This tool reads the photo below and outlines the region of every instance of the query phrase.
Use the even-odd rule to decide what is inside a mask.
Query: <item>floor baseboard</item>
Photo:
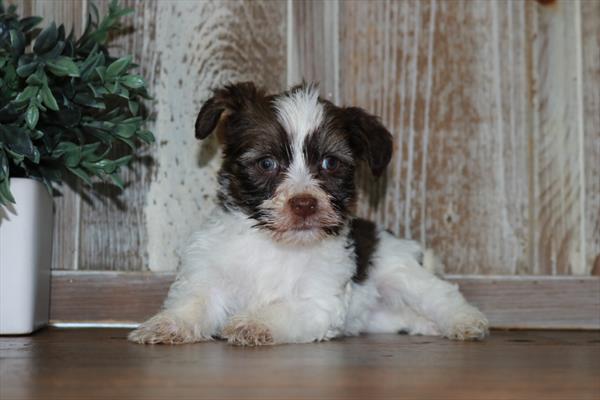
[[[493,328],[506,329],[600,329],[600,277],[491,276],[450,275],[445,278],[459,285],[466,298],[486,314]],[[175,275],[170,273],[71,271],[53,271],[51,287],[51,324],[110,324],[131,325],[141,322],[158,311]]]

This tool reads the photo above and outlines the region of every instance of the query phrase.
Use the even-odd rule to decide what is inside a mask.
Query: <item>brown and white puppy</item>
[[[442,335],[455,339],[481,339],[487,334],[487,320],[478,310],[467,303],[456,287],[430,273],[433,257],[413,241],[401,240],[375,228],[372,223],[351,216],[356,197],[355,172],[359,162],[366,161],[376,177],[384,171],[392,155],[392,137],[377,118],[357,107],[339,107],[319,97],[316,85],[300,85],[280,94],[268,95],[250,83],[239,83],[215,90],[214,95],[202,107],[196,121],[196,138],[203,139],[216,132],[222,145],[223,161],[218,177],[217,207],[201,231],[194,234],[185,256],[184,265],[165,302],[163,310],[130,334],[130,340],[141,343],[187,343],[221,337],[240,345],[311,342],[364,332],[407,332],[411,334]]]

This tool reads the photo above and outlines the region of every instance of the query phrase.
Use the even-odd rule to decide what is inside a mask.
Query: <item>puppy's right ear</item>
[[[223,123],[229,115],[239,111],[256,99],[261,93],[252,82],[242,82],[244,83],[231,84],[213,91],[213,96],[204,103],[197,117],[195,124],[195,137],[198,139],[205,139]]]

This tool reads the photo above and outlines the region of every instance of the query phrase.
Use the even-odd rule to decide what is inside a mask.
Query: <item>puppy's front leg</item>
[[[172,285],[162,311],[143,323],[135,330],[129,334],[128,339],[134,342],[144,344],[180,344],[211,340],[213,335],[217,333],[218,327],[225,319],[225,312],[219,300],[219,293],[203,288],[194,286],[189,283],[178,280]]]
[[[248,312],[236,315],[229,320],[222,332],[222,336],[228,340],[231,344],[247,346],[253,346],[288,343],[305,343],[330,339],[339,333],[337,327],[341,324],[341,320],[336,322],[335,312],[328,311],[316,302],[308,300],[297,300],[293,301],[284,301],[270,304]]]

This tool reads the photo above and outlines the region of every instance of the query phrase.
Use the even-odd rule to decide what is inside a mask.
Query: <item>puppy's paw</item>
[[[252,346],[272,345],[274,342],[272,335],[268,327],[263,324],[242,318],[237,318],[233,317],[229,322],[222,330],[222,337],[227,339],[230,344],[241,346]]]
[[[136,343],[145,344],[179,344],[190,343],[198,341],[192,333],[190,329],[185,328],[181,322],[179,322],[173,317],[165,313],[159,313],[142,324],[128,335],[128,340]]]
[[[452,324],[445,330],[444,334],[448,339],[455,340],[483,340],[489,333],[488,320],[480,311],[473,307],[468,307],[470,308],[460,311],[452,320]]]

